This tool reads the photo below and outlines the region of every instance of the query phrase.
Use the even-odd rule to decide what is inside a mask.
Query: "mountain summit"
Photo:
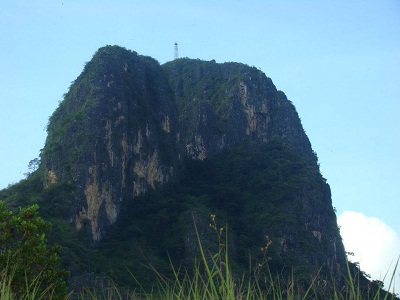
[[[261,256],[260,249],[268,242],[268,259],[271,269],[281,273],[294,271],[301,278],[310,279],[318,273],[327,274],[339,281],[346,268],[345,253],[332,206],[330,188],[320,173],[317,158],[304,131],[294,106],[262,71],[240,63],[222,63],[182,58],[161,65],[155,60],[117,46],[106,46],[98,50],[79,76],[71,85],[67,94],[49,120],[46,144],[42,151],[39,169],[33,175],[41,186],[38,198],[46,214],[56,222],[64,222],[58,234],[59,238],[66,232],[89,245],[87,249],[95,249],[111,262],[108,268],[105,261],[92,263],[92,269],[117,274],[118,263],[134,268],[143,252],[153,264],[168,265],[169,259],[184,264],[192,262],[198,250],[194,223],[206,247],[213,248],[213,237],[210,231],[210,216],[228,229],[230,253],[237,263],[237,268],[244,269]],[[86,255],[69,241],[70,252],[75,256]],[[69,238],[65,237],[61,243],[68,243]]]

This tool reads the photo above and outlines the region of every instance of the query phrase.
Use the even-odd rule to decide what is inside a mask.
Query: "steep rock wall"
[[[250,67],[239,63],[230,63],[218,64],[214,61],[204,61],[188,59],[179,59],[163,65],[175,96],[179,112],[180,130],[180,142],[182,146],[182,151],[193,158],[202,160],[212,156],[224,149],[230,149],[240,144],[245,140],[257,141],[261,143],[269,141],[274,137],[281,138],[290,144],[298,151],[309,158],[310,163],[316,163],[316,158],[309,141],[301,125],[300,120],[293,104],[288,100],[283,92],[277,90],[271,80],[262,72],[254,67]]]
[[[208,62],[189,59],[179,59],[163,65],[176,99],[180,123],[179,132],[181,152],[193,159],[202,160],[213,157],[225,149],[233,149],[245,141],[250,142],[252,147],[278,139],[288,144],[314,171],[309,173],[307,182],[276,202],[267,196],[264,197],[265,204],[256,205],[254,210],[243,208],[251,222],[248,226],[255,226],[254,241],[260,241],[266,236],[274,240],[272,248],[274,254],[276,267],[287,272],[294,266],[301,266],[303,274],[308,280],[317,273],[320,267],[339,281],[345,268],[345,257],[343,244],[337,227],[336,216],[333,211],[329,186],[319,172],[317,158],[302,127],[300,119],[293,105],[282,92],[277,90],[270,79],[258,69],[237,63],[218,64],[213,61]],[[290,181],[293,173],[282,174],[281,181]],[[197,222],[207,224],[210,220],[198,218]],[[290,183],[282,187],[290,191]],[[191,241],[190,233],[184,240]],[[209,211],[203,215],[210,215],[214,211]],[[187,249],[186,253],[193,253],[192,249]],[[244,215],[238,215],[231,218],[240,218]],[[255,222],[258,214],[259,221]],[[286,207],[284,211],[279,210]]]
[[[109,47],[100,48],[71,87],[63,102],[50,119],[46,144],[42,156],[45,167],[45,186],[60,182],[73,182],[76,187],[71,221],[79,231],[86,227],[95,242],[100,240],[109,226],[117,221],[124,202],[132,202],[137,197],[164,184],[178,174],[186,158],[202,161],[215,156],[224,150],[234,149],[246,142],[250,145],[261,145],[278,139],[286,143],[315,171],[309,175],[309,183],[278,200],[265,197],[253,208],[245,210],[249,215],[229,216],[233,218],[251,218],[261,212],[255,234],[258,240],[267,235],[274,228],[274,251],[282,260],[283,265],[294,256],[302,267],[308,264],[314,268],[323,264],[336,275],[344,266],[344,252],[332,206],[329,187],[319,173],[317,160],[294,107],[284,94],[276,89],[271,80],[256,68],[236,63],[219,64],[197,60],[179,59],[160,66],[155,60],[118,47]],[[275,210],[283,200],[292,203],[284,212]],[[291,175],[282,173],[280,181],[285,182]],[[315,255],[303,254],[310,246]],[[202,226],[206,228],[209,221],[204,218]],[[284,219],[274,218],[278,213],[284,215]],[[290,188],[286,183],[281,188]],[[251,200],[247,205],[252,208]],[[188,254],[194,249],[187,249]]]
[[[245,258],[248,249],[257,250],[266,236],[274,242],[270,248],[278,271],[299,265],[306,276],[314,275],[321,266],[338,280],[345,269],[345,254],[332,206],[330,188],[319,172],[317,158],[303,129],[295,108],[282,91],[278,91],[270,79],[258,69],[238,63],[218,63],[187,59],[178,59],[160,66],[155,60],[117,46],[108,46],[99,49],[85,67],[82,73],[72,84],[64,99],[49,120],[47,141],[41,156],[45,189],[59,183],[70,183],[74,188],[69,221],[79,231],[86,230],[92,241],[100,241],[123,213],[127,223],[138,221],[131,228],[144,224],[160,234],[155,240],[160,244],[171,245],[164,240],[178,233],[167,230],[171,222],[175,222],[171,230],[179,227],[181,245],[174,245],[178,258],[190,262],[197,244],[192,217],[195,213],[198,228],[202,231],[208,230],[209,216],[217,210],[231,223],[236,223],[229,245],[233,256],[240,252]],[[140,197],[166,184],[174,177],[185,183],[185,170],[190,169],[188,161],[196,164],[189,176],[196,177],[201,165],[199,161],[208,162],[226,150],[225,154],[247,146],[242,158],[234,157],[219,166],[213,176],[222,180],[219,186],[214,186],[207,176],[213,174],[206,170],[194,194],[182,198],[179,193],[164,203],[174,203],[173,219],[164,212],[171,211],[171,207],[160,208],[153,203],[162,200]],[[159,222],[166,222],[162,229],[132,211],[131,207],[159,218]],[[264,153],[262,149],[265,145],[272,148]],[[139,235],[145,228],[139,228],[135,233]],[[208,186],[210,190],[201,190],[202,186]],[[184,198],[190,203],[179,203]],[[226,189],[232,181],[236,184]],[[231,177],[235,173],[240,180]],[[131,220],[134,216],[142,220]],[[206,238],[206,232],[199,232]],[[139,206],[134,205],[139,198]]]
[[[51,184],[60,181],[74,181],[76,186],[74,214],[71,219],[79,231],[88,221],[93,240],[99,240],[107,228],[117,220],[121,202],[132,198],[167,182],[176,172],[176,109],[168,84],[158,63],[154,60],[116,46],[108,46],[98,50],[81,74],[71,86],[63,101],[50,119],[46,144],[43,155],[46,167],[45,182]]]

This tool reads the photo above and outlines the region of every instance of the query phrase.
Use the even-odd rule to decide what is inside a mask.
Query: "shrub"
[[[5,279],[8,279],[12,294],[18,299],[18,295],[28,294],[30,289],[34,289],[37,294],[53,294],[52,299],[61,299],[65,297],[66,285],[64,278],[67,274],[65,270],[61,268],[58,254],[59,246],[47,246],[46,232],[51,228],[51,224],[38,216],[38,205],[34,205],[19,209],[18,214],[8,210],[4,202],[0,201],[0,269],[3,270],[0,276],[3,283]]]

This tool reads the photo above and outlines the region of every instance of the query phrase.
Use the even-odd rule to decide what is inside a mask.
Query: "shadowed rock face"
[[[345,255],[332,206],[329,186],[319,173],[317,160],[294,107],[283,92],[277,90],[270,79],[258,69],[237,63],[218,63],[187,59],[178,59],[160,66],[156,60],[116,46],[108,46],[99,49],[85,67],[82,73],[72,84],[64,100],[50,118],[46,143],[42,155],[42,163],[45,167],[45,187],[60,182],[71,182],[75,187],[73,205],[70,221],[78,231],[87,227],[93,241],[101,240],[108,228],[118,220],[125,203],[134,202],[136,198],[165,184],[182,173],[187,159],[203,161],[246,143],[253,146],[266,144],[277,139],[288,145],[304,162],[317,171],[308,173],[308,181],[289,193],[286,199],[292,203],[280,228],[274,231],[274,252],[283,265],[294,256],[302,265],[319,266],[324,265],[337,276],[345,266]],[[255,231],[261,238],[269,233],[269,227],[276,226],[270,219],[263,221],[262,216]],[[187,248],[193,247],[194,232],[188,224],[184,241]],[[199,228],[206,228],[209,220],[199,217]],[[260,206],[267,216],[269,205]],[[186,253],[193,253],[192,249],[185,249]],[[309,256],[305,250],[311,251]]]
[[[260,143],[265,142],[274,137],[279,137],[289,143],[298,151],[308,157],[311,163],[315,163],[316,159],[308,139],[302,127],[297,113],[292,103],[288,101],[284,93],[277,90],[271,80],[256,68],[237,63],[230,63],[218,64],[213,61],[209,62],[187,59],[179,59],[165,64],[163,67],[167,75],[177,103],[180,128],[180,141],[186,154],[193,158],[202,160],[218,153],[223,149],[235,147],[245,140],[252,140]]]
[[[72,218],[77,230],[81,229],[84,222],[89,221],[93,240],[99,240],[106,229],[117,220],[121,202],[144,193],[149,189],[165,183],[175,174],[177,157],[176,143],[177,129],[176,109],[172,93],[161,68],[155,60],[118,47],[106,47],[99,49],[82,73],[71,86],[64,100],[50,119],[46,144],[43,155],[46,166],[46,182],[50,184],[59,181],[72,181],[76,183],[75,214]]]

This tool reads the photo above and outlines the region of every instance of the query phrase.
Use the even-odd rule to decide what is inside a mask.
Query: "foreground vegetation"
[[[4,203],[0,202],[1,230],[0,247],[0,299],[154,299],[289,299],[397,299],[394,294],[369,286],[367,290],[359,282],[360,277],[352,273],[348,264],[348,273],[344,277],[344,283],[339,287],[334,284],[321,287],[317,276],[305,289],[296,283],[295,278],[283,278],[279,276],[274,276],[268,267],[268,249],[272,243],[269,239],[260,250],[263,254],[263,258],[251,271],[251,276],[236,277],[232,272],[229,254],[227,229],[217,226],[216,215],[211,215],[210,227],[215,233],[215,237],[218,243],[218,251],[213,254],[209,253],[203,248],[201,238],[195,222],[196,236],[200,254],[192,272],[175,267],[171,261],[172,278],[166,277],[150,264],[149,266],[154,273],[154,284],[152,290],[147,290],[139,284],[135,276],[127,270],[127,274],[140,288],[135,291],[131,291],[119,288],[111,282],[100,282],[94,287],[84,287],[77,291],[66,293],[64,277],[67,273],[60,267],[56,247],[47,247],[44,233],[50,225],[37,215],[37,205],[21,209],[18,214],[14,214],[5,208]],[[391,285],[396,271],[396,267],[391,278]]]
[[[20,291],[12,290],[13,276],[8,277],[4,276],[4,269],[0,276],[0,300],[47,299],[146,299],[150,300],[163,299],[174,299],[178,300],[185,299],[249,299],[272,299],[277,300],[290,299],[344,299],[348,300],[375,299],[399,299],[393,294],[380,290],[374,292],[363,294],[353,278],[348,277],[346,289],[335,289],[331,293],[319,295],[315,292],[315,281],[311,284],[305,292],[300,292],[296,290],[292,282],[285,282],[278,278],[271,277],[266,279],[265,286],[260,284],[259,278],[254,278],[250,280],[235,279],[230,272],[229,266],[222,262],[222,270],[220,266],[219,256],[214,264],[204,270],[197,266],[194,276],[190,276],[186,273],[181,273],[175,269],[176,275],[175,280],[170,280],[157,273],[158,279],[152,291],[144,291],[128,292],[117,287],[112,283],[105,285],[101,285],[93,289],[85,288],[80,291],[61,295],[54,291],[58,288],[50,285],[45,291],[40,291],[41,279],[40,275],[31,282],[26,282],[26,286]]]
[[[66,285],[64,278],[68,273],[62,268],[58,254],[59,246],[47,246],[46,234],[52,225],[38,216],[38,206],[34,205],[19,209],[17,214],[6,208],[5,203],[0,201],[0,263],[1,293],[2,299],[7,299],[9,294],[14,295],[15,299],[23,299],[26,291],[34,295],[34,299],[39,298],[35,296],[57,299],[62,298],[66,290]]]

